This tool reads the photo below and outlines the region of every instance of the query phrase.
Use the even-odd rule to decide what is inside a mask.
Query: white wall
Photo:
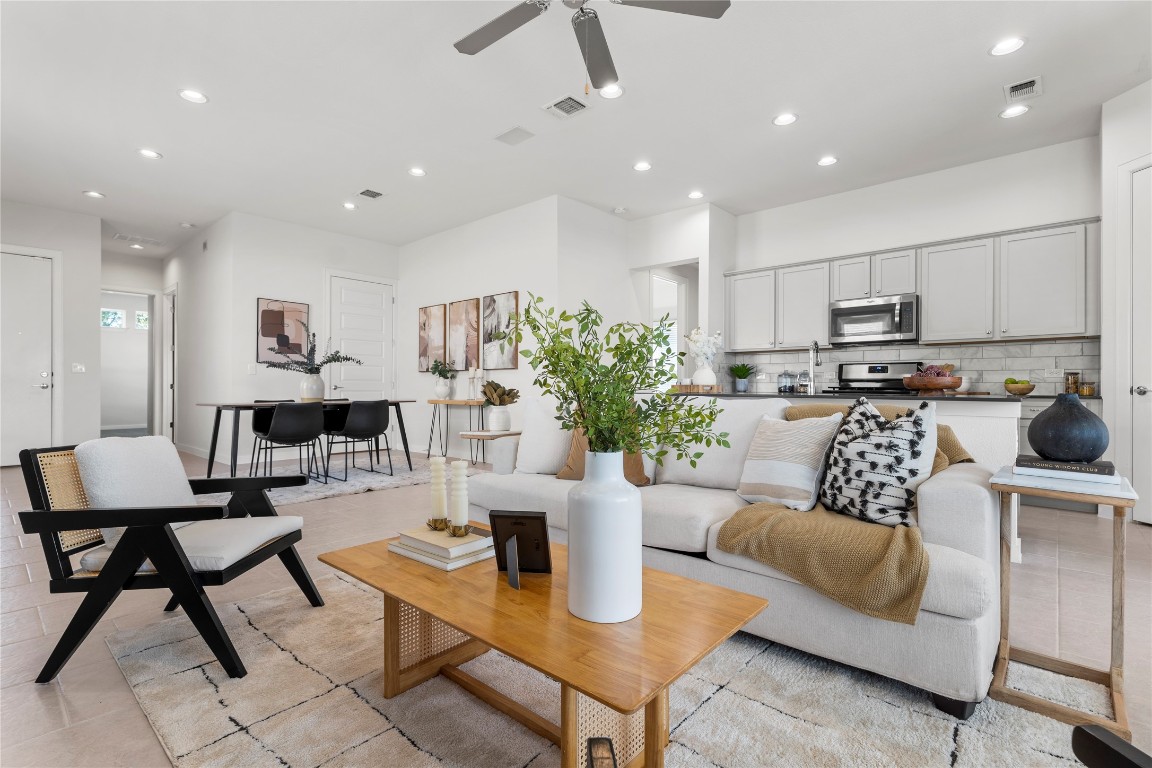
[[[629,278],[628,224],[617,217],[568,198],[558,197],[558,269],[559,305],[575,312],[585,299],[604,315],[605,326],[624,321],[647,321]]]
[[[149,363],[151,334],[149,329],[141,330],[135,328],[136,311],[147,311],[151,320],[150,296],[106,291],[101,293],[101,308],[126,310],[125,328],[100,328],[101,358],[101,429],[139,428],[148,426],[149,404]]]
[[[666,265],[698,261],[707,256],[709,245],[709,222],[711,205],[701,204],[695,206],[630,222],[628,227],[627,244],[630,264],[634,268]]]
[[[98,217],[5,200],[0,203],[0,242],[12,246],[24,246],[61,252],[63,265],[63,296],[57,297],[63,311],[62,345],[63,370],[55,371],[54,383],[59,394],[63,444],[71,444],[98,437],[100,425],[100,343],[99,314],[101,271],[101,223]],[[73,363],[84,365],[86,373],[71,373]]]
[[[735,269],[771,266],[849,255],[1097,216],[1101,214],[1099,138],[1091,137],[825,197],[739,216]]]
[[[117,253],[103,252],[101,260],[101,285],[105,288],[126,289],[157,293],[163,289],[164,262],[162,259],[143,256],[136,257]]]

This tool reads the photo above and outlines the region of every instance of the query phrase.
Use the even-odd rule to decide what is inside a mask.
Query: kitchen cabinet
[[[836,301],[915,293],[917,289],[917,266],[916,251],[912,249],[836,260],[831,262],[831,300]]]
[[[923,342],[988,340],[994,336],[995,303],[994,243],[992,239],[982,239],[921,248],[920,263],[920,305],[921,327],[920,338]]]
[[[999,338],[1083,335],[1086,331],[1086,256],[1085,227],[1080,225],[1001,236],[999,240]]]
[[[770,350],[775,348],[776,328],[776,270],[762,270],[727,276],[727,348],[732,351]]]
[[[829,317],[828,303],[829,279],[829,263],[823,262],[778,269],[776,281],[777,299],[776,348],[807,348],[814,340],[823,345],[828,345]]]

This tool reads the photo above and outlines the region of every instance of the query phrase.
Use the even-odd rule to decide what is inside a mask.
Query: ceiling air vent
[[[521,127],[517,126],[495,137],[495,140],[506,144],[510,146],[515,146],[533,137],[535,134]]]
[[[383,196],[383,193],[378,192],[370,189],[365,189],[358,194],[371,199],[375,199]]]
[[[1007,85],[1003,87],[1004,92],[1007,103],[1011,104],[1021,102],[1035,98],[1043,94],[1042,78],[1038,76]]]
[[[150,238],[134,235],[128,235],[120,233],[115,233],[112,240],[125,242],[131,244],[137,244],[158,247],[166,246],[165,242]]]
[[[559,119],[566,119],[589,108],[587,104],[572,96],[566,96],[550,104],[543,107],[543,109]]]

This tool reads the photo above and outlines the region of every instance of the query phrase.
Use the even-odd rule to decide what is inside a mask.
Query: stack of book
[[[1046,478],[1116,485],[1120,484],[1121,476],[1117,474],[1113,463],[1108,461],[1098,461],[1087,463],[1057,461],[1044,459],[1037,456],[1023,454],[1018,456],[1013,469],[1013,474],[1041,478]]]
[[[474,528],[466,537],[452,537],[445,531],[435,531],[424,527],[401,532],[399,539],[390,542],[388,546],[389,551],[447,571],[451,571],[464,566],[493,557],[495,553],[491,532]]]

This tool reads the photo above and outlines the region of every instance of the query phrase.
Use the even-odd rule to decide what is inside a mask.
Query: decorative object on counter
[[[462,460],[452,462],[451,467],[449,506],[449,532],[461,528],[467,528],[468,515],[467,461]],[[452,533],[453,537],[466,535],[467,531],[463,533]]]
[[[714,400],[699,404],[690,398],[677,397],[666,390],[685,355],[671,352],[672,323],[666,316],[652,325],[626,322],[601,330],[604,316],[585,301],[576,313],[544,307],[542,298],[531,295],[518,320],[514,336],[519,343],[526,330],[536,341],[534,349],[523,353],[535,373],[534,385],[557,400],[556,417],[564,430],[582,429],[589,442],[584,478],[568,492],[568,610],[577,617],[600,624],[627,621],[640,613],[642,606],[642,516],[640,491],[625,479],[623,468],[623,453],[641,451],[661,465],[665,456],[688,460],[694,468],[704,446],[729,446],[726,433],[716,433],[713,428],[720,409]],[[703,361],[708,363],[720,347],[720,337],[693,332]],[[640,401],[634,396],[637,391],[653,392]]]
[[[433,361],[445,359],[446,353],[446,324],[447,308],[445,304],[440,304],[418,308],[418,372],[429,372]]]
[[[1004,382],[1004,386],[1007,393],[1014,396],[1022,397],[1026,396],[1035,390],[1035,385],[1028,380],[1017,380],[1013,378],[1007,378]]]
[[[447,496],[445,466],[445,458],[441,456],[434,456],[429,458],[431,478],[430,485],[432,516],[427,522],[427,526],[432,530],[441,531],[446,530],[448,524],[447,515]]]
[[[965,393],[970,391],[972,384],[972,378],[969,376],[960,376],[961,382],[960,386],[955,389],[955,392],[960,393]]]
[[[720,331],[708,337],[699,327],[694,329],[685,337],[689,345],[689,350],[697,365],[697,369],[692,375],[692,383],[696,385],[715,385],[717,381],[713,366],[716,354],[723,348],[722,337]]]
[[[1079,394],[1080,373],[1075,371],[1066,371],[1064,378],[1064,394]]]
[[[912,375],[903,377],[903,383],[906,389],[916,392],[921,395],[935,391],[942,391],[955,390],[962,384],[962,377],[952,375],[954,364],[946,364],[941,366],[935,365],[929,365]]]
[[[286,358],[282,361],[276,360],[264,361],[264,365],[273,369],[305,373],[299,388],[301,402],[321,402],[325,399],[326,386],[321,374],[323,367],[332,364],[346,364],[363,365],[361,360],[343,354],[338,350],[330,350],[331,341],[329,337],[324,355],[317,360],[317,349],[316,334],[309,331],[307,324],[301,322],[306,342],[306,351],[303,355],[279,351],[284,347],[271,347],[267,350]]]
[[[803,370],[797,375],[796,394],[805,395],[811,394],[812,384],[811,375],[808,370]]]
[[[276,355],[302,355],[307,339],[307,325],[309,318],[309,305],[305,303],[258,298],[258,323],[257,362],[266,363],[278,360]],[[268,340],[274,340],[276,347],[267,347]]]
[[[796,381],[795,374],[790,371],[786,370],[777,375],[777,392],[780,394],[794,394],[796,390]]]
[[[739,393],[746,393],[749,388],[748,379],[756,373],[756,366],[745,362],[740,362],[729,366],[729,372],[733,377],[735,381],[735,391]]]
[[[1096,393],[1096,382],[1089,382],[1083,381],[1079,383],[1078,395],[1081,397],[1093,397]]]
[[[434,389],[434,394],[437,399],[448,399],[451,394],[452,381],[456,376],[457,372],[442,360],[434,360],[429,370],[437,379]]]
[[[675,394],[722,394],[722,386],[718,384],[710,385],[683,384],[673,385],[669,388],[669,392]]]
[[[1041,458],[1057,461],[1088,463],[1096,461],[1103,455],[1109,444],[1108,431],[1104,421],[1081,403],[1078,394],[1065,393],[1057,395],[1054,403],[1034,418],[1029,426],[1027,435],[1029,444]]]
[[[494,381],[487,381],[482,388],[482,394],[488,405],[488,411],[486,422],[488,430],[499,432],[511,430],[511,422],[509,406],[518,401],[520,395],[517,389],[508,389]]]

